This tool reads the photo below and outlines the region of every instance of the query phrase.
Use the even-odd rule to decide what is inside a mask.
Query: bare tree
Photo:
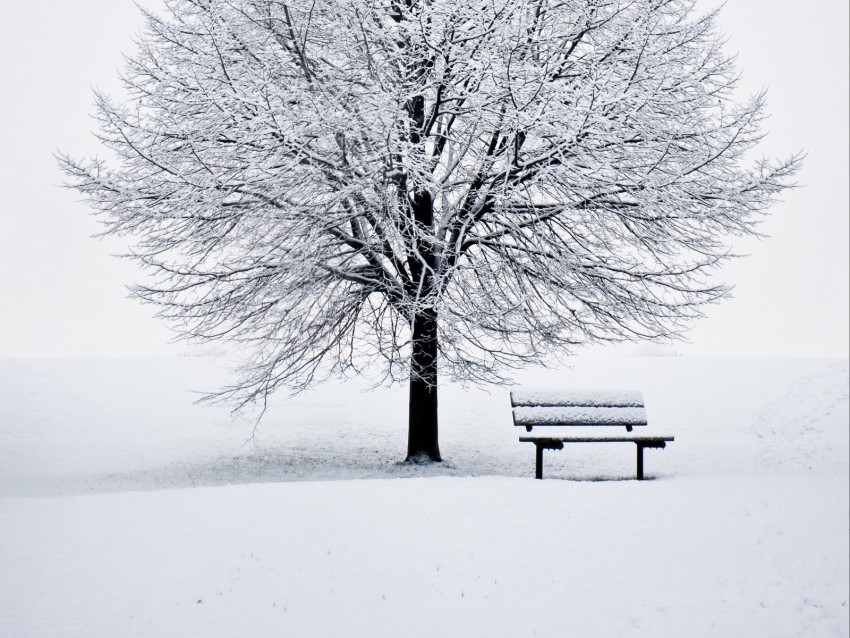
[[[164,18],[151,14],[123,77],[127,94],[122,103],[97,95],[100,137],[111,158],[80,163],[62,155],[61,166],[103,219],[108,234],[133,237],[134,257],[152,272],[147,283],[134,290],[184,337],[200,341],[226,340],[242,346],[246,362],[235,383],[218,394],[241,405],[264,400],[280,387],[298,390],[332,374],[356,373],[361,365],[381,363],[388,382],[410,379],[408,459],[440,460],[437,431],[438,358],[440,374],[476,382],[501,381],[501,372],[589,342],[668,338],[681,333],[704,305],[724,297],[729,288],[709,281],[710,271],[729,257],[730,236],[756,233],[755,224],[798,168],[799,159],[750,161],[746,156],[762,137],[763,95],[736,104],[734,59],[724,54],[715,14],[697,15],[689,0],[169,0]]]

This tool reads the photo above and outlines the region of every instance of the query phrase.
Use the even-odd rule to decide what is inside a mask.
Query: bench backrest
[[[638,391],[596,390],[567,391],[561,390],[515,390],[510,393],[515,426],[523,426],[530,432],[534,426],[625,426],[628,432],[635,426],[647,426],[646,414],[642,393]]]

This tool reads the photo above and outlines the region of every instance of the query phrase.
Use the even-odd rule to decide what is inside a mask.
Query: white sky
[[[92,86],[116,93],[123,52],[133,52],[131,37],[141,21],[131,0],[46,0],[36,3],[6,3],[0,23],[0,58],[3,62],[0,108],[0,194],[0,356],[123,356],[176,354],[186,349],[169,343],[172,335],[147,308],[127,298],[126,285],[138,280],[136,266],[109,256],[123,249],[115,240],[95,241],[97,226],[75,193],[56,187],[62,180],[52,154],[58,148],[77,157],[96,155],[98,147],[92,136]],[[762,228],[772,237],[735,246],[750,256],[727,267],[720,277],[736,285],[735,298],[711,309],[690,334],[691,344],[676,347],[683,354],[731,356],[769,355],[848,356],[849,294],[848,120],[848,55],[850,51],[847,0],[822,0],[804,5],[790,0],[729,0],[720,17],[732,51],[738,51],[745,93],[767,85],[771,117],[765,125],[770,134],[763,146],[764,155],[783,157],[802,149],[809,154],[799,181],[804,187],[788,194]]]

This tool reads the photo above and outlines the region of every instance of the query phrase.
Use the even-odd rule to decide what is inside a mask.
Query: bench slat
[[[573,390],[551,389],[537,389],[535,390],[513,390],[510,394],[512,407],[524,406],[583,407],[645,407],[641,391],[617,390]]]
[[[566,426],[581,425],[604,425],[643,426],[647,425],[646,413],[643,407],[516,407],[513,411],[514,426],[562,425]]]
[[[643,443],[668,442],[675,441],[674,437],[664,436],[654,436],[650,437],[643,436],[639,437],[520,437],[518,441],[535,443],[542,442],[565,442],[574,443],[611,442],[639,442]]]

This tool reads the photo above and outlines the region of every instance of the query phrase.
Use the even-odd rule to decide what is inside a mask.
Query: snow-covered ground
[[[647,482],[633,482],[634,448],[628,445],[584,445],[546,454],[546,481],[533,481],[533,446],[518,443],[506,390],[485,391],[446,385],[441,394],[441,447],[446,463],[430,467],[404,467],[406,400],[404,388],[371,390],[361,381],[329,384],[290,400],[278,397],[252,439],[253,421],[232,419],[225,409],[195,406],[188,391],[209,389],[225,377],[216,365],[206,360],[0,360],[0,636],[434,636],[848,636],[849,459],[848,360],[659,358],[578,358],[573,369],[527,371],[517,378],[521,387],[622,388],[644,391],[651,432],[676,436],[666,450],[646,450]]]

